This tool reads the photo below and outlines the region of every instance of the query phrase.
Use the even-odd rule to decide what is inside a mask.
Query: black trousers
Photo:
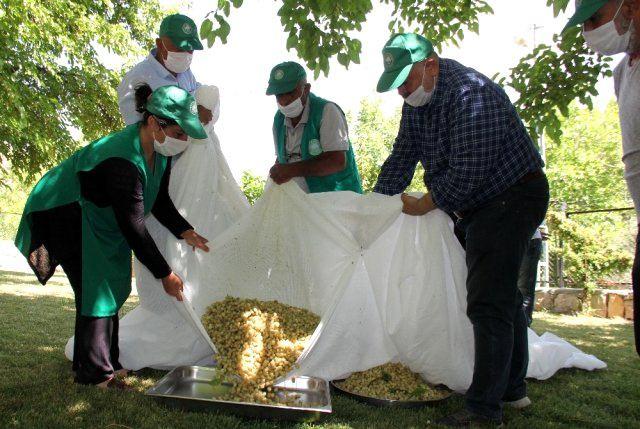
[[[519,272],[518,283],[518,288],[524,297],[523,305],[527,319],[528,327],[532,322],[532,317],[535,305],[535,290],[537,278],[538,263],[542,252],[542,240],[539,238],[534,238],[529,241],[523,257]]]
[[[80,259],[61,261],[61,265],[67,276],[74,292],[76,313],[75,318],[74,345],[74,351],[72,368],[75,373],[75,381],[81,384],[97,384],[112,378],[116,370],[122,369],[119,360],[118,336],[119,324],[118,314],[108,317],[90,317],[81,315],[82,293],[82,263]]]
[[[467,285],[467,314],[473,325],[475,350],[473,380],[466,394],[466,406],[468,410],[495,419],[501,419],[503,401],[519,400],[527,394],[525,378],[528,365],[528,344],[527,321],[523,308],[523,297],[517,286],[519,269],[527,246],[535,230],[543,221],[549,203],[549,189],[546,177],[542,176],[522,184],[517,184],[485,205],[460,219],[460,226],[465,231],[466,245],[466,261],[468,270]]]
[[[119,363],[118,332],[118,316],[104,317],[84,317],[81,312],[83,286],[91,287],[82,283],[82,249],[81,214],[79,204],[69,205],[34,214],[34,235],[46,250],[47,257],[39,262],[46,261],[43,271],[52,271],[59,262],[65,272],[74,292],[76,313],[75,320],[73,370],[76,374],[76,382],[83,384],[97,384],[107,380],[113,376],[114,371],[122,368]]]
[[[634,330],[636,351],[640,357],[640,223],[639,226],[639,231],[637,237],[634,261],[632,271],[633,298],[634,318]]]

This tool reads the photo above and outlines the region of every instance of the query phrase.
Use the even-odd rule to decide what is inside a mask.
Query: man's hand
[[[294,176],[290,165],[286,164],[281,164],[277,161],[270,170],[269,174],[271,178],[275,183],[279,185],[287,182],[291,180]]]
[[[192,246],[192,247],[195,252],[196,247],[206,252],[209,252],[209,248],[206,244],[209,240],[201,236],[192,229],[186,231],[181,234],[181,236],[185,241],[188,245]]]
[[[183,283],[181,279],[175,274],[172,271],[169,275],[161,279],[163,287],[166,293],[171,296],[176,298],[179,301],[183,301],[182,290],[183,292]]]
[[[212,111],[201,105],[198,105],[197,108],[198,108],[198,112],[199,118],[201,123],[205,125],[209,123],[212,119],[213,118]]]
[[[414,216],[420,216],[425,214],[435,209],[436,207],[430,194],[426,194],[420,199],[413,197],[407,194],[403,193],[401,197],[403,204],[403,213]]]

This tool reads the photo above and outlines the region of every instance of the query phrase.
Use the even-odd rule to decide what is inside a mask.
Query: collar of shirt
[[[404,108],[416,112],[421,111],[426,113],[429,112],[439,111],[434,109],[444,103],[445,101],[448,90],[448,76],[451,65],[447,59],[439,58],[439,70],[436,82],[435,90],[429,103],[425,104],[424,106],[414,107],[404,103]]]
[[[296,127],[293,127],[292,123],[292,119],[287,117],[285,119],[285,123],[288,128],[296,128],[302,124],[303,125],[307,123],[308,122],[310,105],[309,98],[308,96],[303,111],[302,116]]]
[[[168,78],[177,81],[177,76],[175,76],[159,62],[156,58],[157,48],[153,48],[150,52],[147,58],[148,63],[152,70],[159,76],[163,78]],[[180,73],[177,74],[180,75]]]
[[[439,58],[439,70],[436,82],[435,90],[432,97],[431,101],[425,106],[437,106],[443,103],[445,99],[445,95],[448,89],[448,78],[449,70],[451,66],[448,60],[443,58]]]

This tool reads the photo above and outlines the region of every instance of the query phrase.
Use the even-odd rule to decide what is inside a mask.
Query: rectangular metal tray
[[[224,411],[247,417],[299,421],[314,421],[324,415],[332,412],[329,384],[324,380],[311,377],[295,377],[278,384],[277,389],[279,396],[284,397],[295,395],[303,405],[299,406],[271,405],[241,402],[224,401],[216,398],[227,392],[230,387],[214,381],[218,379],[215,367],[189,366],[181,366],[172,370],[147,391],[146,395],[153,397],[168,406],[185,410],[198,411]]]

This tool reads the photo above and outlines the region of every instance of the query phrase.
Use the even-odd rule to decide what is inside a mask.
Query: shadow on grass
[[[608,320],[603,320],[603,324],[598,326],[590,326],[562,323],[562,319],[555,318],[548,320],[534,320],[533,329],[540,335],[547,331],[560,336],[574,345],[580,348],[587,353],[596,354],[604,352],[607,353],[615,349],[631,353],[633,350],[634,338],[630,323],[620,321],[620,323],[610,324]],[[602,349],[603,342],[606,343],[606,350]]]
[[[227,428],[298,428],[321,427],[326,429],[367,428],[415,428],[428,426],[438,418],[460,408],[463,402],[459,395],[437,407],[414,410],[383,409],[371,407],[337,395],[332,395],[333,414],[316,425],[297,424],[282,422],[249,420],[228,414],[177,411],[166,407],[143,395],[144,391],[166,373],[145,368],[127,379],[137,392],[100,391],[93,386],[81,386],[73,383],[71,364],[63,355],[64,346],[73,332],[74,304],[71,298],[48,296],[26,297],[0,293],[0,310],[3,318],[0,327],[0,418],[6,425],[32,428],[69,427],[191,428],[196,427]],[[574,369],[561,371],[550,380],[530,382],[530,395],[535,404],[523,412],[506,411],[510,428],[567,427],[637,427],[640,420],[639,394],[640,362],[629,347],[621,345],[632,338],[631,327],[626,324],[609,324],[593,326],[563,324],[561,319],[550,317],[537,320],[535,327],[538,332],[550,331],[576,344],[582,340],[586,352],[595,354],[609,364],[609,369],[591,373]],[[126,310],[133,308],[133,303],[127,302]]]
[[[0,284],[7,285],[23,285],[42,286],[33,273],[0,270]],[[45,286],[69,286],[69,284],[65,274],[57,271],[49,280]]]

